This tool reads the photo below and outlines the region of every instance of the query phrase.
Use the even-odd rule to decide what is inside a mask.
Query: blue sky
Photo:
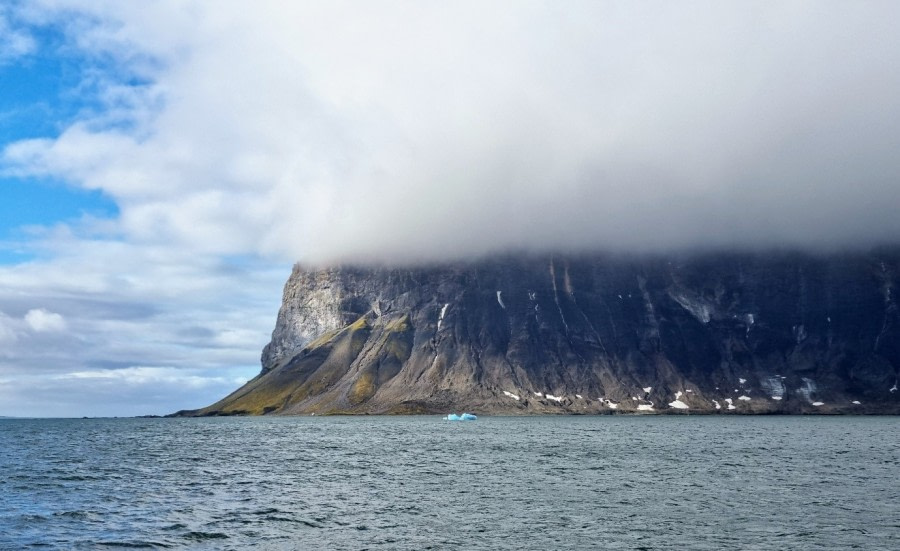
[[[8,144],[19,140],[57,135],[86,110],[97,107],[94,98],[87,94],[75,93],[81,79],[79,68],[83,61],[74,53],[65,56],[65,37],[51,27],[28,27],[28,34],[34,42],[30,51],[0,64],[0,144]],[[3,200],[0,204],[0,235],[5,246],[0,249],[0,263],[22,262],[31,258],[22,241],[27,241],[29,227],[52,225],[56,223],[77,220],[84,216],[106,218],[115,217],[118,211],[115,202],[98,190],[83,190],[52,178],[27,178],[5,177],[0,179]]]
[[[259,372],[259,355],[274,326],[282,287],[294,261],[316,266],[352,261],[439,261],[508,250],[602,249],[652,251],[690,248],[797,247],[819,251],[900,242],[900,125],[900,33],[900,3],[892,1],[671,2],[656,0],[462,2],[315,2],[241,1],[33,0],[0,2],[0,415],[157,415],[207,405]]]

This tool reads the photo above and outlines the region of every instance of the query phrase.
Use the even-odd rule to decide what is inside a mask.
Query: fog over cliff
[[[58,138],[25,141],[7,148],[5,160],[23,173],[64,175],[76,184],[112,195],[121,209],[121,230],[136,240],[177,243],[216,253],[255,253],[314,262],[354,259],[437,259],[505,249],[601,249],[656,250],[681,247],[864,246],[900,239],[900,156],[900,38],[895,27],[900,8],[896,2],[567,2],[452,2],[309,3],[286,8],[279,2],[170,3],[62,2],[76,9],[69,26],[78,30],[78,47],[116,62],[129,78],[98,78],[111,110],[67,129]]]
[[[900,241],[900,125],[900,43],[898,2],[779,1],[363,2],[14,0],[0,4],[0,83],[0,124],[0,205],[20,222],[0,226],[0,415],[135,414],[201,406],[258,372],[259,351],[268,341],[284,280],[295,260],[312,267],[347,262],[449,261],[503,251],[568,253],[579,249],[670,253],[673,249],[862,248]],[[54,205],[74,200],[70,214],[54,217]],[[103,209],[77,208],[86,196],[102,202]]]

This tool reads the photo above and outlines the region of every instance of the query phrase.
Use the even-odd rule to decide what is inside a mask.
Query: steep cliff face
[[[739,413],[899,413],[900,321],[897,300],[900,254],[896,250],[820,257],[794,253],[632,257],[603,255],[581,256],[510,256],[471,263],[399,269],[349,267],[309,271],[296,266],[288,282],[272,341],[263,351],[261,374],[222,401],[192,414],[254,414],[442,412],[464,410],[493,413],[704,412]]]

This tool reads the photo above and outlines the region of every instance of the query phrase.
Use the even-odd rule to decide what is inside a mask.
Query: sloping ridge
[[[411,268],[353,267],[309,270],[297,265],[285,287],[285,296],[272,341],[263,353],[263,372],[215,405],[181,415],[421,413],[467,410],[495,414],[661,412],[675,413],[900,413],[897,382],[900,371],[900,315],[896,302],[900,253],[882,250],[868,253],[819,256],[796,253],[720,254],[643,257],[604,255],[508,256],[475,262]]]

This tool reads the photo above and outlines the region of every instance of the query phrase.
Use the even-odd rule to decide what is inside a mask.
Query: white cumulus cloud
[[[68,328],[66,322],[62,315],[42,309],[29,309],[24,318],[26,323],[33,331],[40,332],[59,332],[64,331]]]

